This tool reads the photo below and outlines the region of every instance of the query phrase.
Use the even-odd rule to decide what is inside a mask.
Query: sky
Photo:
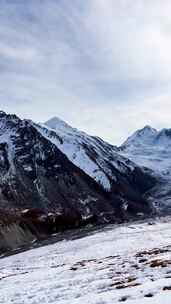
[[[28,118],[38,122],[43,122],[52,117],[56,116],[66,121],[73,126],[83,130],[93,135],[97,135],[115,144],[120,144],[134,131],[146,125],[150,125],[158,129],[171,126],[171,17],[171,0],[85,0],[0,0],[0,109],[10,113],[15,113],[22,118]]]

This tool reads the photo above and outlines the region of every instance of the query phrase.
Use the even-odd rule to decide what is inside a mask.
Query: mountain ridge
[[[163,128],[160,130],[158,130],[148,125],[147,125],[142,128],[143,129],[138,129],[137,131],[133,132],[133,134],[127,138],[124,142],[119,148],[122,149],[130,147],[128,146],[148,145],[157,145],[162,147],[167,146],[171,144],[171,128]],[[170,142],[168,141],[170,138]]]
[[[158,178],[152,170],[138,165],[128,157],[123,150],[116,147],[95,136],[91,136],[70,126],[58,118],[49,121],[50,127],[44,124],[39,124],[27,119],[21,119],[13,114],[7,114],[1,110],[0,115],[0,205],[2,224],[0,228],[0,235],[5,233],[5,238],[0,245],[14,247],[18,244],[17,238],[21,240],[20,244],[24,244],[23,233],[28,240],[41,237],[42,233],[50,233],[90,224],[102,224],[115,223],[153,216],[157,210],[154,203],[155,195],[151,201],[150,191],[159,185]],[[10,226],[3,230],[3,213],[9,214]],[[5,241],[12,235],[13,245]],[[18,215],[13,217],[13,212]]]
[[[62,123],[65,127],[63,130],[59,128],[59,134],[43,125],[37,124],[29,120],[22,120],[17,116],[0,112],[0,164],[1,168],[0,183],[0,200],[1,206],[18,207],[26,208],[35,207],[59,210],[70,210],[71,214],[76,213],[83,217],[91,215],[95,215],[100,221],[115,221],[116,218],[128,217],[142,211],[150,210],[151,208],[147,201],[143,198],[143,194],[147,191],[155,184],[155,180],[151,177],[150,172],[146,172],[127,159],[117,154],[116,148],[100,139],[87,134]],[[83,164],[83,167],[74,162],[78,155],[73,155],[71,148],[79,154],[79,163]],[[88,167],[92,171],[94,178],[85,169]],[[64,151],[63,146],[68,149]],[[69,142],[65,143],[69,137]],[[70,130],[74,130],[72,134]]]

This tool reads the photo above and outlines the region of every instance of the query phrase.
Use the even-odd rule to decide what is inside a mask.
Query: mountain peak
[[[151,127],[150,125],[147,125],[145,126],[141,129],[138,130],[137,133],[142,134],[147,133],[156,134],[157,132],[157,130],[156,129]]]
[[[154,128],[153,128],[149,125],[147,125],[140,129],[135,132],[124,142],[122,146],[127,146],[144,144],[150,141],[151,142],[157,134],[159,132]]]
[[[68,128],[72,128],[71,126],[61,119],[55,116],[56,117],[53,117],[44,123],[46,126],[52,129],[57,130],[55,129]]]

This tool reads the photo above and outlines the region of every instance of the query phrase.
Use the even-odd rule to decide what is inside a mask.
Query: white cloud
[[[35,49],[33,48],[24,48],[26,47],[19,48],[15,48],[8,45],[3,45],[1,42],[0,45],[0,56],[3,56],[9,59],[17,60],[22,61],[33,61],[37,54]]]
[[[90,133],[99,135],[115,143],[120,143],[131,132],[147,123],[157,127],[167,126],[171,125],[169,115],[171,92],[169,85],[171,80],[171,21],[170,16],[171,2],[167,0],[163,4],[162,0],[139,0],[135,1],[129,0],[89,0],[85,1],[79,0],[72,2],[65,0],[30,1],[23,4],[19,1],[7,1],[1,3],[0,20],[0,80],[1,84],[0,91],[0,106],[9,112],[15,112],[23,117],[29,117],[39,121],[47,120],[51,116],[57,115],[74,125]]]

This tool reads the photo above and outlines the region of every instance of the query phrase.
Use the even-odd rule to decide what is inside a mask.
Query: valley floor
[[[128,225],[122,225],[118,227],[112,226],[107,227],[100,231],[92,233],[82,238],[61,241],[54,244],[34,249],[28,251],[4,258],[0,260],[0,303],[5,304],[38,304],[42,303],[77,304],[109,304],[113,303],[142,304],[146,303],[155,304],[171,304],[171,219],[167,218],[151,223],[136,223]]]

